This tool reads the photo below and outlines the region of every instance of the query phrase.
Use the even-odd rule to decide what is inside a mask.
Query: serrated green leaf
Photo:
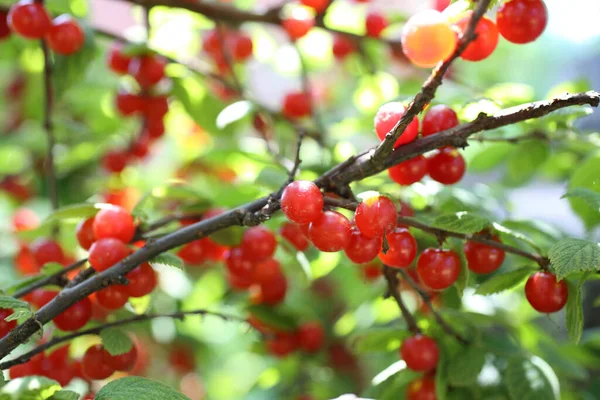
[[[135,399],[152,400],[190,400],[188,397],[176,391],[163,383],[145,378],[132,376],[115,380],[102,387],[96,394],[95,400],[131,400]]]
[[[43,223],[45,225],[63,220],[88,218],[94,216],[100,209],[114,207],[113,205],[104,203],[81,203],[63,207],[58,209],[47,216]]]
[[[248,312],[259,320],[268,326],[279,330],[288,331],[294,331],[297,327],[297,322],[294,317],[285,314],[275,308],[262,305],[252,305],[247,307]]]
[[[222,129],[231,124],[253,113],[255,108],[252,102],[246,100],[242,100],[233,103],[224,108],[218,115],[216,120],[216,124],[219,129]]]
[[[131,338],[123,331],[117,328],[106,328],[108,329],[103,329],[100,333],[101,340],[106,350],[112,355],[117,355],[124,354],[130,351],[133,345]]]
[[[32,316],[33,316],[33,312],[31,310],[23,309],[19,309],[15,311],[10,315],[3,319],[8,322],[18,320],[22,318],[28,318]]]
[[[73,391],[67,390],[61,390],[57,392],[49,399],[52,400],[79,400],[80,397],[79,394]]]
[[[166,252],[158,255],[153,258],[150,262],[152,264],[156,263],[157,264],[162,264],[174,267],[180,269],[184,269],[184,263],[182,259],[173,253]]]
[[[463,234],[473,234],[479,232],[488,226],[490,223],[487,219],[466,211],[461,212],[441,215],[435,218],[431,224],[434,227],[440,229]]]
[[[516,400],[537,400],[541,399],[548,400],[559,399],[555,392],[549,379],[541,368],[531,360],[518,357],[512,357],[508,362],[504,375],[506,383],[511,399]]]
[[[575,188],[571,190],[564,195],[563,198],[578,198],[584,200],[588,204],[594,209],[600,213],[600,193],[586,188]]]
[[[482,295],[490,295],[514,288],[522,282],[536,270],[531,267],[523,267],[512,271],[503,273],[497,273],[491,276],[479,286],[475,292],[475,294]]]
[[[461,351],[460,356],[457,356],[451,359],[448,365],[448,383],[453,386],[469,386],[475,383],[485,363],[485,353],[483,349],[475,346],[471,346]]]
[[[42,376],[30,376],[11,380],[4,385],[0,390],[0,399],[17,400],[44,400],[50,398],[55,393],[61,390],[61,386],[55,381]]]
[[[548,253],[551,263],[550,267],[559,279],[573,273],[600,270],[600,244],[580,239],[562,239],[549,249]]]
[[[0,309],[25,309],[30,310],[30,304],[24,301],[15,298],[10,296],[0,296]]]
[[[570,340],[576,344],[580,341],[583,331],[583,311],[581,295],[581,285],[585,282],[585,278],[582,278],[577,285],[567,280],[568,290],[568,298],[565,311],[566,324]]]
[[[598,171],[600,171],[600,156],[596,155],[585,160],[572,174],[569,183],[569,192],[573,192],[576,188],[583,188],[595,192],[600,192],[600,181],[598,178]],[[600,215],[597,210],[592,208],[587,201],[576,197],[569,197],[568,200],[573,210],[583,221],[588,230],[600,223]]]
[[[517,145],[516,151],[511,153],[507,163],[507,183],[511,185],[518,186],[528,182],[534,175],[550,154],[549,144],[541,141],[525,141]]]
[[[41,269],[41,273],[46,276],[52,275],[64,269],[64,265],[55,262],[51,262],[43,265]]]

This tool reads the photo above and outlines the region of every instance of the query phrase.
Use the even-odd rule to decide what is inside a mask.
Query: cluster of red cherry
[[[7,15],[0,14],[0,39],[7,37],[9,33],[6,26],[19,35],[28,39],[44,39],[50,49],[58,54],[69,55],[76,53],[83,45],[85,40],[85,34],[79,23],[68,14],[61,15],[52,20],[48,12],[42,3],[31,1],[33,0],[22,0],[17,3],[12,5]]]
[[[222,27],[224,28],[214,28],[206,33],[203,38],[203,51],[212,59],[220,74],[227,76],[231,73],[229,61],[234,62],[244,62],[252,56],[253,52],[253,43],[251,38],[246,33],[239,31],[233,31]],[[224,54],[224,49],[228,53]]]
[[[164,118],[169,109],[167,96],[157,93],[156,85],[164,79],[166,63],[163,58],[150,52],[133,56],[128,55],[123,48],[115,45],[109,53],[107,62],[110,69],[115,73],[121,75],[130,74],[140,87],[140,92],[137,94],[120,90],[116,97],[116,107],[120,114],[127,117],[142,114],[142,128],[140,134],[135,138],[127,149],[115,150],[110,151],[105,154],[102,161],[103,167],[109,172],[119,173],[134,159],[142,159],[148,154],[150,145],[165,133]]]
[[[302,350],[308,353],[314,354],[321,350],[325,341],[325,333],[323,328],[319,322],[315,321],[307,322],[300,325],[296,330],[288,331],[275,328],[263,322],[255,316],[251,315],[248,321],[256,330],[267,336],[266,344],[268,352],[277,357],[284,357],[297,350]]]

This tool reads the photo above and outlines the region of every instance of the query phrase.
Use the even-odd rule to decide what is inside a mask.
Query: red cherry
[[[47,263],[54,262],[58,263],[62,263],[64,259],[64,253],[60,245],[56,241],[48,239],[40,238],[33,242],[30,247],[32,253],[35,259],[39,266],[42,266]]]
[[[406,393],[406,400],[437,400],[437,397],[435,387],[435,379],[429,376],[425,376],[410,383],[407,388]]]
[[[265,279],[264,277],[258,285],[260,289],[260,302],[270,305],[274,305],[278,304],[284,300],[287,290],[287,280],[285,276],[281,273],[279,274],[274,274],[271,278]]]
[[[204,51],[210,54],[221,54],[221,41],[219,37],[220,33],[216,29],[212,29],[204,34],[202,46]]]
[[[353,41],[344,35],[336,34],[333,39],[333,45],[332,50],[333,54],[336,59],[340,60],[344,59],[355,51],[355,45]]]
[[[459,124],[459,120],[455,111],[447,105],[440,104],[430,107],[422,120],[422,135],[426,136],[453,128]]]
[[[235,61],[241,62],[246,60],[252,56],[253,52],[253,44],[252,39],[248,36],[244,34],[240,33],[233,36],[232,41],[232,54]]]
[[[267,282],[278,276],[282,274],[280,264],[275,260],[271,258],[263,262],[256,264],[254,268],[252,278],[254,282],[260,284],[264,282]]]
[[[361,265],[361,272],[364,279],[368,281],[373,281],[379,278],[382,274],[381,267],[382,266],[377,263],[374,262],[370,263]]]
[[[546,6],[544,2],[540,0],[511,0],[501,5],[498,10],[496,20],[500,34],[507,40],[513,43],[520,44],[530,43],[538,38],[543,32],[547,24],[548,14]]]
[[[301,4],[302,4],[315,10],[315,12],[320,13],[326,10],[330,2],[330,0],[301,0]]]
[[[528,301],[535,310],[542,313],[552,313],[561,310],[567,302],[568,298],[568,288],[565,280],[557,281],[556,275],[543,271],[535,273],[529,277],[525,286],[525,294]]]
[[[385,231],[395,227],[398,215],[395,205],[389,198],[382,196],[371,196],[360,203],[355,212],[355,222],[357,227],[363,235],[369,238],[382,237]]]
[[[324,211],[319,217],[310,224],[309,229],[309,238],[317,249],[326,252],[336,252],[344,249],[350,243],[352,228],[349,220],[343,215],[335,211]]]
[[[130,93],[125,93],[121,92],[116,95],[116,107],[120,114],[124,116],[129,116],[142,111],[143,107],[143,103],[142,99],[138,96]]]
[[[10,28],[9,28],[7,19],[8,15],[6,11],[0,11],[0,40],[2,40],[6,38],[10,35]]]
[[[266,344],[268,352],[277,357],[282,358],[288,355],[294,351],[298,348],[298,341],[297,337],[293,333],[283,332],[279,332],[272,338],[267,340]]]
[[[155,288],[157,284],[157,275],[153,268],[147,263],[143,263],[127,274],[126,276],[130,283],[125,288],[127,295],[131,297],[142,297],[152,292]]]
[[[193,350],[185,346],[181,345],[177,345],[170,351],[168,359],[171,366],[177,371],[184,374],[194,371],[196,367],[196,361],[194,355]]]
[[[29,248],[25,245],[21,245],[19,252],[15,256],[14,262],[16,266],[18,271],[23,275],[34,275],[39,273],[41,268],[35,259]]]
[[[31,192],[29,188],[20,182],[17,178],[11,177],[7,177],[1,181],[0,185],[0,189],[4,190],[8,194],[19,202],[23,202],[27,200],[31,197]]]
[[[9,369],[10,379],[15,379],[23,377],[31,376],[40,374],[39,367],[39,363],[34,361],[35,357],[33,359],[26,363],[14,366]],[[39,356],[43,355],[43,353],[38,355]]]
[[[108,366],[117,371],[123,371],[127,372],[132,370],[136,363],[138,355],[136,345],[134,344],[129,352],[123,354],[110,356],[107,360]]]
[[[142,99],[143,107],[142,111],[146,119],[146,123],[149,124],[155,123],[158,120],[162,121],[164,117],[169,111],[169,107],[168,100],[166,96],[153,96],[149,97],[143,97]]]
[[[58,295],[58,291],[52,290],[37,289],[32,292],[30,302],[38,308],[41,308],[47,304],[51,301]]]
[[[123,285],[113,285],[101,290],[96,293],[96,297],[99,305],[108,310],[116,310],[122,308],[127,302],[129,298],[127,292],[127,288]]]
[[[406,362],[408,368],[412,370],[425,372],[434,369],[437,365],[439,358],[439,350],[435,340],[427,336],[418,334],[403,341],[400,351],[401,358]]]
[[[290,119],[295,119],[307,116],[311,114],[311,101],[308,95],[303,92],[298,92],[296,93],[290,93],[285,96],[283,106],[282,112],[284,116]]]
[[[9,332],[17,326],[17,322],[16,320],[8,322],[4,320],[14,312],[12,309],[0,309],[0,339],[7,335]]]
[[[92,217],[82,221],[77,225],[76,230],[76,236],[79,244],[83,249],[88,250],[96,239],[94,235],[93,228],[94,218]]]
[[[398,268],[408,268],[415,259],[417,251],[417,244],[415,239],[406,228],[395,228],[395,229],[387,233],[386,236],[389,248],[387,253],[379,252],[379,259],[385,264],[391,267]]]
[[[484,16],[479,21],[476,28],[476,38],[467,47],[461,55],[461,58],[470,61],[480,61],[490,56],[496,48],[499,40],[498,28],[494,22],[488,18]],[[455,25],[458,29],[462,36],[466,30],[472,17],[472,11],[468,11]]]
[[[368,238],[361,233],[358,229],[353,229],[350,241],[344,250],[347,257],[354,263],[360,264],[369,262],[376,258],[380,251],[382,246],[382,237]]]
[[[228,283],[232,290],[237,291],[245,290],[249,288],[253,283],[251,275],[235,275],[229,272],[228,272],[226,276]]]
[[[429,174],[432,179],[443,184],[448,185],[454,184],[460,181],[464,175],[466,168],[466,164],[461,154],[454,147],[445,147],[445,148],[436,150],[436,151],[433,155],[429,157]]]
[[[165,77],[165,61],[160,57],[152,55],[145,55],[132,60],[129,67],[129,74],[133,76],[140,85],[145,88],[153,86]]]
[[[132,157],[140,158],[141,159],[145,158],[148,154],[151,140],[146,130],[139,136],[135,140],[131,145],[129,149],[128,155]]]
[[[78,22],[69,15],[63,14],[53,20],[52,25],[46,34],[45,37],[49,47],[56,53],[64,55],[70,55],[78,51],[83,46],[85,39],[85,34]]]
[[[25,208],[18,208],[13,216],[13,227],[15,232],[30,230],[37,228],[40,224],[40,220],[38,216],[31,209]]]
[[[390,132],[400,120],[404,114],[406,110],[403,104],[398,102],[390,102],[380,107],[376,114],[374,122],[377,135],[383,142],[388,132]],[[396,148],[403,144],[411,142],[417,137],[419,128],[419,122],[416,116],[397,140],[394,146]]]
[[[305,251],[308,247],[310,243],[308,239],[304,233],[301,227],[297,224],[286,222],[281,226],[280,231],[279,231],[282,237],[284,238],[290,243],[299,251]]]
[[[424,10],[412,16],[406,23],[403,28],[401,37],[402,45],[402,49],[406,56],[414,65],[424,68],[431,68],[435,66],[440,62],[447,59],[452,55],[456,48],[457,42],[457,37],[447,20],[441,13],[434,10]]]
[[[191,265],[199,265],[205,262],[207,258],[207,253],[205,249],[204,241],[201,239],[185,244],[178,252],[178,256],[183,259],[184,262]]]
[[[114,72],[120,75],[128,74],[129,66],[132,58],[123,54],[121,47],[117,45],[112,48],[109,53],[107,61],[109,68]]]
[[[468,268],[475,273],[484,274],[490,273],[498,269],[504,261],[505,253],[503,250],[473,241],[468,241],[463,245],[464,252],[468,262]],[[492,237],[492,240],[501,243],[500,239],[497,237]]]
[[[281,24],[288,34],[291,40],[296,40],[306,35],[315,24],[314,18],[309,14],[302,14],[298,13],[297,15],[294,15],[283,20]]]
[[[165,127],[164,122],[162,118],[160,119],[153,118],[151,119],[147,119],[145,125],[145,129],[144,134],[148,136],[151,139],[157,139],[163,136],[165,132]]]
[[[419,278],[424,285],[434,290],[443,290],[451,286],[457,280],[460,273],[460,258],[456,253],[450,250],[429,248],[423,251],[418,260],[417,265],[417,271]]]
[[[102,165],[104,169],[108,172],[114,173],[118,173],[122,172],[127,165],[130,159],[129,155],[126,151],[116,150],[107,152],[102,159]]]
[[[245,257],[252,262],[258,262],[266,260],[274,254],[277,246],[277,242],[274,234],[266,228],[262,226],[257,226],[248,229],[244,232],[240,246]]]
[[[251,280],[255,268],[255,264],[247,259],[244,255],[243,250],[239,247],[235,247],[230,249],[227,255],[225,260],[227,269],[228,269],[229,273],[238,277],[246,277]]]
[[[64,331],[74,331],[79,329],[86,325],[91,318],[92,314],[92,306],[91,302],[88,298],[84,298],[67,309],[53,319],[53,321],[57,328]]]
[[[451,2],[451,0],[435,0],[433,6],[434,9],[440,12],[444,11],[450,4]]]
[[[106,351],[102,345],[98,344],[88,348],[83,357],[82,362],[82,367],[83,373],[88,379],[95,380],[101,380],[106,379],[114,373],[114,369],[109,364],[109,360],[111,359],[111,355]]]
[[[130,249],[120,240],[112,238],[103,238],[93,243],[89,251],[89,262],[94,269],[99,272],[106,270],[125,258],[131,253]]]
[[[297,336],[300,346],[305,351],[310,353],[314,353],[318,351],[322,348],[324,342],[325,334],[323,328],[319,322],[308,322],[301,325],[298,330]]]
[[[117,206],[111,206],[108,208],[101,209],[96,215],[93,224],[93,231],[96,239],[113,238],[125,243],[130,242],[134,237],[136,228],[133,217],[124,208]]]
[[[420,181],[428,172],[428,161],[426,157],[421,154],[416,157],[400,163],[388,169],[388,172],[391,179],[398,184],[407,186]]]
[[[26,38],[33,39],[40,39],[47,33],[51,26],[51,20],[43,4],[28,0],[22,0],[11,6],[7,18],[8,24],[14,32]]]
[[[313,182],[307,181],[294,181],[287,186],[283,192],[281,199],[281,208],[286,217],[291,221],[300,224],[306,224],[312,222],[320,216],[324,203],[323,195],[320,190]]]
[[[370,12],[366,17],[365,25],[366,31],[367,36],[376,37],[380,37],[383,30],[387,29],[388,23],[386,18],[382,15],[374,12]]]

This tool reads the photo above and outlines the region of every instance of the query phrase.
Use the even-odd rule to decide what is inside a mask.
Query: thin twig
[[[407,324],[409,331],[413,334],[417,334],[421,333],[421,331],[416,322],[416,321],[406,306],[403,301],[400,293],[398,289],[398,282],[397,270],[386,265],[383,265],[383,273],[388,285],[387,294],[392,297],[393,297],[401,311],[403,317]]]

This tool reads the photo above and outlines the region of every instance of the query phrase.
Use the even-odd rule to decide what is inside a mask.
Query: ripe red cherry
[[[43,4],[28,0],[22,0],[12,6],[9,11],[7,19],[9,25],[13,31],[22,36],[31,39],[40,39],[47,33],[51,26],[51,20]]]
[[[40,265],[36,262],[35,258],[28,247],[22,244],[18,252],[15,256],[14,262],[16,266],[18,271],[23,275],[34,275],[40,273]]]
[[[95,216],[93,224],[93,229],[94,235],[97,239],[112,238],[117,239],[125,243],[130,242],[134,237],[136,228],[133,218],[124,208],[116,206],[110,206],[112,207],[101,209]]]
[[[49,47],[56,53],[64,55],[69,55],[75,53],[83,46],[85,39],[85,34],[78,22],[69,15],[63,14],[53,20],[52,25],[45,37]]]
[[[425,372],[434,369],[437,365],[439,358],[439,350],[435,340],[425,335],[418,334],[403,341],[400,351],[401,358],[406,362],[408,368],[417,371]]]
[[[379,278],[382,274],[381,267],[382,266],[375,262],[371,262],[373,263],[363,264],[361,267],[361,273],[365,280],[369,281],[373,281]]]
[[[488,18],[484,16],[479,21],[476,28],[476,38],[467,47],[461,55],[461,58],[470,61],[480,61],[490,56],[496,48],[499,40],[498,28],[494,22]],[[472,11],[468,11],[455,25],[461,34],[464,34],[469,24],[472,15]]]
[[[436,290],[443,290],[451,286],[457,280],[460,273],[460,258],[456,253],[450,250],[429,248],[423,251],[417,262],[417,273],[422,283],[429,288]]]
[[[287,280],[285,276],[281,273],[282,274],[276,274],[269,279],[265,279],[261,281],[258,285],[260,296],[259,295],[260,301],[258,302],[270,305],[274,305],[278,304],[284,300],[287,290]]]
[[[51,301],[58,295],[58,291],[52,290],[37,289],[32,292],[30,302],[38,308],[41,308],[47,304]]]
[[[467,241],[463,247],[468,263],[468,268],[475,273],[484,274],[490,273],[498,269],[504,261],[505,253],[503,250],[473,241]],[[501,240],[497,237],[491,239],[501,244]]]
[[[15,232],[24,231],[34,229],[38,227],[40,223],[39,217],[31,209],[25,208],[19,208],[13,216],[13,227]]]
[[[134,344],[129,352],[123,354],[110,356],[107,361],[108,366],[117,371],[122,371],[127,372],[132,370],[136,363],[138,355],[137,348],[135,344]]]
[[[355,223],[360,232],[368,238],[382,237],[384,232],[395,227],[398,215],[395,205],[389,198],[382,196],[371,196],[360,203],[355,212]]]
[[[398,184],[407,186],[420,181],[428,172],[428,161],[426,157],[422,155],[416,157],[400,163],[388,169],[388,172],[391,179]]]
[[[228,271],[231,274],[238,277],[245,277],[249,280],[251,280],[255,268],[255,264],[247,259],[244,255],[243,250],[239,247],[235,247],[230,249],[227,255],[225,260]]]
[[[206,32],[203,39],[202,47],[204,51],[210,54],[221,54],[221,46],[220,33],[215,29],[211,30]]]
[[[35,259],[39,266],[42,266],[47,263],[51,262],[62,263],[64,259],[64,253],[60,245],[56,241],[48,239],[40,238],[33,242],[30,247],[32,253]]]
[[[284,238],[290,243],[299,251],[305,251],[308,247],[310,243],[303,231],[298,224],[286,222],[280,227],[280,235]]]
[[[142,98],[143,107],[142,111],[146,119],[146,123],[152,123],[158,120],[162,120],[169,110],[168,100],[166,96],[147,96]]]
[[[335,58],[339,60],[342,60],[355,51],[355,44],[347,36],[336,34],[333,39],[333,44],[332,51]]]
[[[326,252],[337,252],[347,247],[350,242],[352,228],[349,220],[343,215],[335,211],[324,211],[319,217],[310,224],[309,229],[309,238],[317,249]]]
[[[94,235],[93,228],[94,218],[92,217],[78,223],[76,230],[76,236],[79,244],[83,249],[88,250],[93,243],[96,239]]]
[[[282,274],[280,265],[275,259],[269,259],[265,261],[255,265],[252,276],[253,282],[260,284],[264,282],[268,282],[274,278]]]
[[[116,99],[116,107],[120,114],[124,116],[129,116],[142,111],[143,107],[143,103],[142,99],[138,96],[134,94],[121,92],[117,94]]]
[[[281,199],[281,208],[286,217],[291,221],[300,224],[306,224],[312,222],[320,216],[324,203],[323,195],[320,190],[313,182],[307,181],[294,181],[287,186],[283,192]]]
[[[298,345],[298,341],[297,337],[293,333],[283,332],[279,332],[272,338],[267,340],[266,344],[268,352],[273,355],[280,358],[284,357],[288,355],[297,349]]]
[[[384,140],[388,132],[390,132],[402,117],[406,110],[403,104],[398,102],[390,102],[380,107],[376,114],[374,122],[377,135],[381,140]],[[396,148],[403,144],[409,143],[417,137],[419,128],[419,122],[416,116],[397,140],[394,146]]]
[[[229,272],[228,272],[226,276],[227,281],[231,289],[235,291],[241,291],[247,289],[253,285],[252,276],[250,275],[235,275]]]
[[[148,136],[151,139],[157,139],[163,136],[165,132],[165,127],[164,122],[162,118],[160,119],[153,118],[151,119],[146,119],[144,128],[145,128],[144,134]]]
[[[185,244],[178,252],[178,256],[183,259],[184,262],[191,265],[199,265],[205,262],[207,258],[207,253],[204,244],[205,242],[201,239]]]
[[[537,39],[543,32],[547,24],[548,14],[547,9],[544,2],[540,0],[512,0],[502,4],[498,10],[496,20],[500,34],[507,40],[513,43],[519,44],[523,44],[531,42]]]
[[[457,42],[456,35],[445,18],[441,13],[434,10],[426,10],[413,15],[404,26],[401,39],[402,43],[402,48],[406,56],[414,65],[425,68],[430,68],[435,66],[441,61],[445,60],[451,56],[455,50]]]
[[[253,44],[252,40],[249,36],[240,33],[233,36],[232,41],[232,54],[235,61],[241,62],[246,60],[252,56],[253,52]]]
[[[365,23],[366,31],[367,36],[376,37],[380,37],[383,30],[387,29],[388,23],[386,18],[382,15],[378,13],[370,12],[366,17]]]
[[[274,254],[277,246],[277,242],[274,234],[266,228],[262,226],[256,226],[245,231],[242,238],[241,245],[240,245],[245,257],[252,262],[258,262],[266,260]]]
[[[294,119],[299,118],[307,116],[311,114],[311,101],[308,95],[303,92],[296,93],[290,93],[285,96],[283,106],[282,112],[286,118]]]
[[[126,257],[131,253],[130,249],[120,240],[112,238],[104,238],[93,243],[89,251],[89,262],[94,269],[99,272],[103,271],[113,266]]]
[[[450,129],[458,125],[459,121],[455,111],[447,105],[439,104],[429,108],[424,117],[422,123],[422,136],[428,136],[435,133]]]
[[[85,326],[92,316],[92,306],[91,302],[88,298],[84,298],[67,309],[53,319],[53,321],[57,328],[64,331],[75,331]]]
[[[330,2],[329,0],[301,0],[301,3],[305,6],[312,8],[318,13],[322,12],[326,9]]]
[[[0,339],[7,335],[9,332],[17,326],[17,322],[16,320],[7,322],[5,319],[6,318],[12,314],[13,314],[13,310],[11,309],[0,309]]]
[[[128,74],[129,66],[131,61],[131,57],[126,56],[122,51],[121,46],[113,46],[109,53],[107,60],[108,66],[112,71],[120,75]]]
[[[435,379],[429,376],[425,376],[410,383],[407,388],[406,393],[406,400],[437,400],[437,397],[435,387]]]
[[[170,352],[168,357],[169,363],[175,370],[181,373],[188,373],[194,370],[196,366],[196,362],[193,351],[186,346],[182,345],[176,345]]]
[[[126,151],[116,150],[112,150],[114,151],[109,151],[103,156],[102,161],[102,165],[104,169],[108,172],[114,173],[118,173],[122,172],[127,165],[130,159],[129,155]]]
[[[314,18],[310,14],[306,13],[296,13],[296,14],[283,20],[282,22],[282,26],[288,34],[291,40],[296,40],[306,35],[315,24]]]
[[[548,272],[542,271],[535,273],[529,277],[525,286],[525,294],[528,301],[535,310],[542,313],[552,313],[561,310],[567,302],[568,298],[568,288],[565,280],[557,281],[556,276]]]
[[[0,11],[0,40],[4,39],[10,35],[10,28],[9,28],[7,19],[8,15],[5,11]]]
[[[108,310],[116,310],[122,308],[127,302],[129,298],[126,287],[122,285],[113,285],[101,290],[96,293],[96,298],[99,305]]]
[[[133,76],[140,85],[145,88],[153,86],[165,77],[165,63],[163,59],[157,56],[151,55],[144,55],[131,61],[129,68],[129,74]]]
[[[102,345],[98,344],[87,349],[87,350],[82,359],[82,367],[83,373],[88,379],[95,380],[101,380],[106,379],[114,373],[114,369],[109,364],[109,360],[111,359],[111,355],[106,351]]]
[[[350,241],[344,250],[347,257],[354,263],[360,264],[369,262],[376,258],[380,251],[382,246],[382,237],[368,238],[361,233],[358,229],[353,229]]]
[[[144,132],[135,139],[128,150],[128,154],[130,157],[134,157],[142,159],[148,155],[150,149],[150,145],[151,139],[146,130]]]
[[[438,150],[429,158],[429,174],[432,179],[443,184],[448,185],[454,184],[460,181],[464,175],[466,169],[466,165],[464,159],[457,149],[450,147],[446,147]]]
[[[143,263],[127,274],[126,276],[130,283],[125,288],[125,290],[130,297],[141,297],[151,293],[157,285],[157,275],[153,268],[147,263]]]
[[[397,228],[385,234],[389,248],[386,254],[380,251],[379,259],[385,264],[391,267],[400,268],[408,268],[415,259],[417,251],[417,244],[415,239],[406,228]]]
[[[298,329],[297,335],[300,346],[305,351],[310,353],[314,353],[318,351],[322,348],[324,341],[325,333],[323,328],[319,322],[308,322],[301,325]]]

